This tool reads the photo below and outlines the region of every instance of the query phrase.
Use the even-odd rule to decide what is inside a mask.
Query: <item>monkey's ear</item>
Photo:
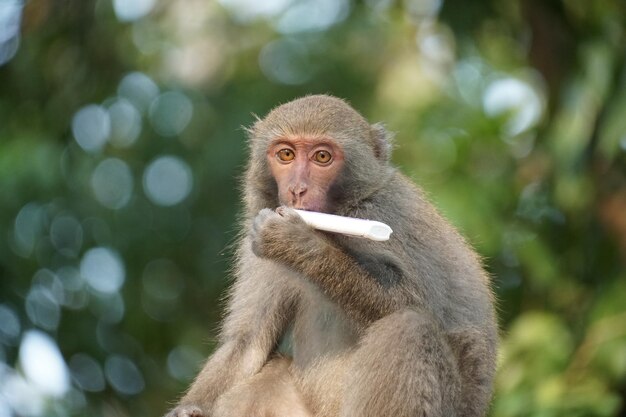
[[[371,125],[371,133],[375,148],[375,154],[378,159],[386,162],[390,159],[393,147],[393,133],[388,132],[382,123],[378,123]]]

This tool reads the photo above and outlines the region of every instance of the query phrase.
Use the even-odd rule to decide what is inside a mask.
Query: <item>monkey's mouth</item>
[[[296,199],[290,198],[279,198],[279,205],[285,206],[289,208],[307,211],[318,212],[326,212],[326,206],[322,202],[314,201],[317,199],[306,199],[300,198]]]
[[[328,211],[323,208],[318,206],[312,206],[304,205],[302,206],[293,206],[292,208],[299,210],[308,211],[312,212],[325,213]]]
[[[312,204],[293,203],[289,203],[287,204],[283,204],[286,206],[293,209],[308,211],[317,212],[323,212],[323,208],[318,205]]]
[[[293,209],[308,211],[317,211],[312,208],[308,206],[292,204],[287,206]]]

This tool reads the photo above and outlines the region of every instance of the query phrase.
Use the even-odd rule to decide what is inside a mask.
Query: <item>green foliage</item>
[[[93,416],[160,415],[189,383],[202,359],[212,351],[237,230],[235,224],[240,207],[239,182],[247,154],[243,128],[277,104],[308,93],[329,93],[346,98],[372,121],[384,121],[396,135],[395,164],[424,187],[439,208],[483,255],[497,295],[502,331],[502,345],[491,416],[621,416],[626,414],[626,119],[626,7],[621,0],[402,1],[182,1],[0,1],[0,359],[0,415]]]

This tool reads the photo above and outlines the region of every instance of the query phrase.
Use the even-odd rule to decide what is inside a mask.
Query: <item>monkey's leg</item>
[[[208,360],[186,393],[181,399],[178,406],[168,413],[167,417],[209,417],[217,399],[232,387],[246,380],[259,372],[267,362],[280,337],[292,316],[291,311],[298,296],[297,291],[286,281],[284,269],[270,262],[256,258],[249,250],[249,245],[245,245],[240,257],[237,274],[237,279],[232,288],[226,316],[222,328],[219,347]]]
[[[454,356],[440,328],[429,315],[411,310],[402,310],[378,320],[369,327],[351,359],[352,366],[347,370],[345,395],[340,416],[381,416],[408,417],[420,416],[455,417],[459,415],[457,411],[460,394],[460,377]]]
[[[305,400],[315,417],[338,417],[345,391],[353,388],[347,387],[345,383],[347,375],[352,364],[351,359],[353,355],[351,351],[346,351],[341,353],[330,356],[326,356],[320,357],[318,361],[304,369],[297,368],[292,365],[293,372],[298,378],[299,384]]]
[[[274,358],[269,361],[260,372],[232,388],[219,398],[211,416],[216,417],[245,417],[249,416],[260,417],[313,417],[307,408],[294,378],[291,374],[289,368],[291,360],[284,358]]]

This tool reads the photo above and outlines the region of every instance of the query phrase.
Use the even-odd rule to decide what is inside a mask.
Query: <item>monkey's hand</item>
[[[285,265],[300,273],[319,287],[360,323],[370,323],[395,311],[408,302],[398,293],[400,287],[392,285],[384,285],[385,282],[394,283],[399,282],[399,269],[393,259],[366,257],[360,262],[351,254],[346,252],[333,238],[308,226],[292,208],[280,207],[276,212],[268,209],[261,210],[254,221],[249,234],[253,251],[256,256],[268,259]],[[370,245],[374,243],[365,242]]]
[[[208,414],[204,413],[200,408],[192,405],[179,405],[168,413],[165,417],[208,417]]]
[[[275,210],[265,209],[261,210],[254,220],[250,233],[253,253],[259,257],[279,261],[288,262],[287,254],[292,253],[294,249],[298,248],[308,250],[313,250],[319,243],[321,234],[314,232],[313,228],[306,224],[294,210],[286,207],[280,207]]]

